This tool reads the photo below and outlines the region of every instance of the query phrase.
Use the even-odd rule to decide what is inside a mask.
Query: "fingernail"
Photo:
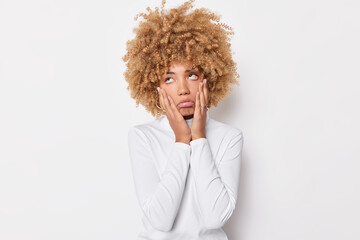
[[[172,97],[168,96],[168,99],[171,100],[171,98]]]
[[[164,93],[164,91],[165,90],[161,89],[161,92]]]
[[[200,83],[201,88],[203,85],[203,83]]]
[[[157,91],[159,92],[159,87],[157,87]]]
[[[205,78],[204,80],[205,84],[207,81]]]

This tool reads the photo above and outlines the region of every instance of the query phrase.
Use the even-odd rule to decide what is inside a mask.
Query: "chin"
[[[179,110],[182,115],[185,116],[193,115],[194,113],[194,108],[192,107],[190,108],[180,108]]]

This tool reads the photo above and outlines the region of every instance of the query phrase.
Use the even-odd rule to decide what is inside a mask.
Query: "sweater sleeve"
[[[140,129],[134,127],[129,130],[128,135],[129,152],[131,160],[131,164],[135,189],[140,206],[144,215],[155,229],[162,231],[170,231],[172,227],[180,205],[184,190],[189,167],[190,157],[190,145],[179,142],[174,142],[166,161],[166,165],[163,172],[159,174],[154,164],[154,155],[151,150],[152,147],[145,135]]]
[[[217,168],[213,157],[209,143],[207,138],[200,138],[190,142],[191,148],[191,155],[190,164],[191,170],[194,176],[197,195],[205,226],[209,229],[215,229],[223,227],[223,226],[233,213],[237,199],[238,187],[240,172],[241,158],[243,143],[243,136],[240,130],[227,144],[224,154]]]

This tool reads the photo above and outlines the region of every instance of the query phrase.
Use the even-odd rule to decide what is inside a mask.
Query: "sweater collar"
[[[159,119],[162,125],[163,126],[167,129],[171,129],[171,127],[168,119],[166,115],[162,115]],[[209,114],[209,110],[207,110],[206,115],[206,124],[205,128],[208,125],[209,119],[210,118]],[[190,128],[193,120],[193,118],[189,119],[184,120],[187,122],[187,123]]]

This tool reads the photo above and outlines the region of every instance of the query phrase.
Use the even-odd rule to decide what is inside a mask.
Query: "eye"
[[[171,77],[167,77],[166,79],[165,77],[165,83],[167,83],[167,80],[172,79]]]
[[[197,80],[198,78],[198,76],[196,74],[192,73],[189,75],[189,78],[193,80]]]

